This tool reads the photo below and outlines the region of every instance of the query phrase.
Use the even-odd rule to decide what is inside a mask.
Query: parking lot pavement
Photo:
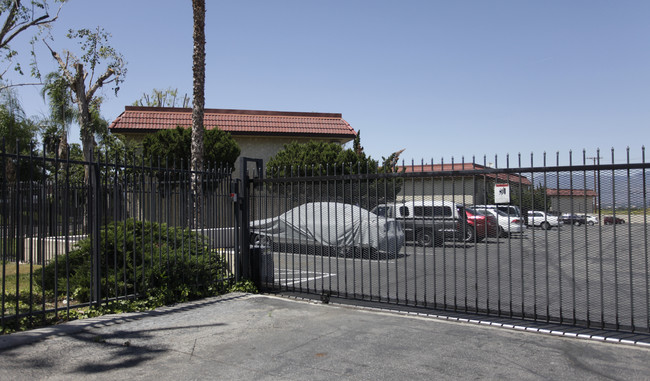
[[[617,344],[515,331],[468,323],[449,322],[438,319],[263,295],[230,294],[223,296],[158,309],[154,311],[104,316],[0,337],[0,379],[46,379],[61,380],[84,379],[156,379],[160,380],[223,379],[301,380],[360,379],[366,380],[395,379],[601,379],[644,380],[650,375],[650,346]]]

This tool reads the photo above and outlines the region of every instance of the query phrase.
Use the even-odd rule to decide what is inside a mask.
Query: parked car
[[[509,215],[497,209],[483,209],[485,211],[493,215],[497,220],[498,226],[498,237],[508,237],[514,234],[523,234],[526,230],[526,225],[523,217]],[[481,209],[476,209],[480,211]]]
[[[413,242],[423,246],[440,245],[445,241],[456,240],[467,230],[463,227],[467,224],[467,219],[464,214],[458,212],[455,204],[449,201],[427,200],[388,204],[380,204],[370,211],[380,216],[393,218],[402,223],[405,235],[405,240]]]
[[[586,220],[587,224],[591,226],[595,225],[599,223],[599,221],[598,217],[591,215],[585,215]]]
[[[298,245],[312,245],[331,248],[346,254],[350,252],[352,248],[362,252],[381,257],[386,255],[394,257],[398,254],[404,243],[404,232],[400,223],[393,218],[381,217],[367,210],[354,205],[332,202],[316,202],[300,205],[278,216],[262,220],[251,221],[250,227],[252,244],[272,245],[277,244],[287,247]]]
[[[603,218],[603,221],[604,225],[623,224],[625,223],[625,220],[622,219],[617,217],[609,216],[607,216]]]
[[[564,214],[560,217],[560,221],[564,224],[569,225],[575,225],[577,226],[584,225],[588,222],[586,216],[582,215],[568,214]]]
[[[474,209],[483,209],[498,210],[510,216],[519,217],[524,218],[519,207],[515,205],[503,204],[493,204],[491,205],[472,205],[471,207]]]
[[[557,216],[554,216],[542,211],[537,211],[533,210],[527,212],[527,220],[526,222],[528,226],[540,227],[546,230],[552,229],[550,228],[554,227],[559,227],[562,223]]]
[[[496,218],[487,212],[478,210],[468,207],[463,207],[462,205],[458,205],[459,212],[463,210],[465,211],[467,218],[467,227],[461,239],[465,242],[481,242],[487,237],[497,237],[499,233],[499,226]]]

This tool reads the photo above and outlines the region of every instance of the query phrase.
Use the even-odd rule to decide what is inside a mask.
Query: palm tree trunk
[[[191,152],[192,190],[194,213],[194,226],[199,227],[202,222],[202,212],[203,196],[202,187],[203,157],[204,145],[203,141],[204,129],[204,105],[205,101],[204,97],[205,77],[205,0],[192,0],[194,26],[193,27],[193,99],[192,122]]]

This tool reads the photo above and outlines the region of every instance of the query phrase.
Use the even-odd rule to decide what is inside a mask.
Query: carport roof
[[[351,140],[357,135],[353,128],[342,117],[341,113],[292,112],[247,110],[218,109],[205,109],[204,122],[206,129],[212,129],[216,127],[233,135],[277,135],[307,136],[329,138],[341,138]],[[192,123],[192,108],[186,108],[144,107],[126,106],[125,111],[114,120],[109,127],[112,132],[119,133],[143,133],[166,129],[172,129],[178,126],[189,128]]]

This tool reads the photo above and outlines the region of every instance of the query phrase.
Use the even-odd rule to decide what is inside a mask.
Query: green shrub
[[[228,292],[240,292],[253,293],[257,293],[259,292],[257,288],[251,280],[243,280],[234,284],[228,288]]]
[[[135,295],[154,299],[163,304],[185,301],[225,292],[227,288],[226,281],[221,279],[225,273],[226,266],[223,258],[215,251],[209,248],[204,238],[188,229],[170,228],[163,224],[130,220],[113,222],[101,227],[99,264],[101,273],[101,293],[103,298]],[[81,303],[91,301],[92,254],[90,237],[79,242],[76,249],[52,262],[36,273],[37,283],[41,284],[42,279],[46,291],[53,292],[56,284],[59,295],[65,294],[69,287],[70,293],[69,298]]]

